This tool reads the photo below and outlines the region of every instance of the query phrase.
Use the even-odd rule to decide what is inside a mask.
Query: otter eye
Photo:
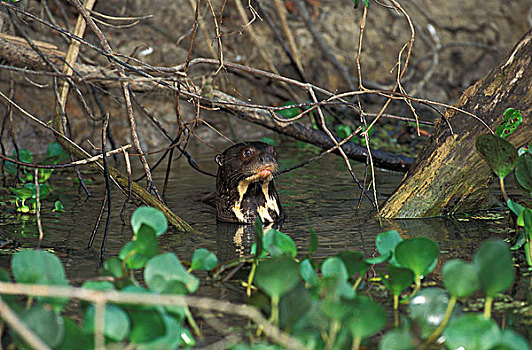
[[[276,148],[270,147],[270,151],[271,155],[275,157],[276,155],[277,157],[277,153],[275,149]]]
[[[248,157],[249,157],[255,153],[255,150],[252,148],[247,148],[243,151],[242,155],[247,158]]]

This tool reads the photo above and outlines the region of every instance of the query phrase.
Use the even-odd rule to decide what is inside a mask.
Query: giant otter
[[[265,223],[277,222],[283,219],[284,215],[274,183],[273,178],[277,168],[276,152],[274,147],[265,143],[256,141],[257,142],[246,142],[237,144],[227,149],[221,154],[217,155],[215,159],[219,166],[217,173],[215,201],[218,221],[248,224],[254,222],[257,216]]]

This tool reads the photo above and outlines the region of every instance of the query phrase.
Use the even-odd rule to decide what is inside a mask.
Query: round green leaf
[[[137,308],[128,310],[128,313],[131,319],[132,324],[132,328],[128,339],[133,343],[142,343],[152,341],[159,337],[163,336],[165,333],[165,326],[160,312],[155,309],[146,309]]]
[[[296,116],[300,113],[300,111],[298,107],[291,107],[293,108],[281,109],[283,110],[278,110],[277,113],[286,118],[292,118]],[[295,103],[292,101],[288,101],[281,105],[282,107],[286,107],[293,106]]]
[[[415,277],[414,273],[411,269],[407,268],[397,267],[393,265],[389,264],[387,267],[389,277],[388,281],[389,287],[391,291],[394,296],[398,296],[399,295],[414,282]]]
[[[475,266],[467,263],[459,259],[455,259],[447,262],[442,269],[442,273],[445,286],[448,292],[453,296],[460,298],[467,297],[471,295],[480,288],[479,280]]]
[[[508,141],[498,136],[491,134],[485,134],[477,137],[476,142],[476,146],[477,150],[486,161],[491,169],[492,169],[499,178],[504,178],[516,167],[518,155],[517,151],[513,145]]]
[[[304,259],[299,265],[299,271],[300,275],[308,286],[312,288],[313,287],[317,286],[319,282],[319,278],[312,264],[309,259]]]
[[[467,314],[451,321],[443,333],[446,339],[446,345],[448,349],[458,349],[479,350],[490,349],[498,344],[501,339],[501,333],[497,325],[493,319],[484,317],[480,314]]]
[[[14,254],[11,263],[11,267],[15,281],[19,283],[39,284],[62,285],[68,285],[63,266],[59,258],[51,253],[40,250],[27,250],[23,251],[20,251]]]
[[[264,248],[269,252],[272,257],[281,254],[286,254],[293,258],[297,255],[297,248],[295,242],[287,235],[275,229],[270,229],[263,237]]]
[[[63,340],[61,344],[58,349],[63,350],[79,349],[80,350],[89,350],[94,349],[94,336],[83,333],[79,326],[73,321],[67,317],[63,317],[64,327],[65,330]]]
[[[349,277],[346,267],[344,263],[341,258],[335,257],[329,257],[322,263],[321,267],[322,277],[335,277],[342,281],[347,281]]]
[[[403,239],[396,230],[389,230],[391,231],[384,232],[377,235],[375,243],[378,251],[381,255],[385,255],[389,253],[393,253],[397,244],[404,240]]]
[[[104,324],[103,332],[105,336],[114,341],[121,341],[126,338],[130,331],[130,320],[126,312],[121,308],[117,306],[109,304],[105,305]],[[84,332],[89,333],[94,333],[94,325],[95,309],[93,305],[91,305],[86,309],[83,325]]]
[[[527,191],[532,194],[532,153],[527,152],[519,156],[516,169],[514,174],[517,183]]]
[[[271,297],[280,297],[292,289],[300,281],[299,274],[299,266],[293,259],[283,254],[265,261],[260,262],[256,270],[255,282],[265,293]]]
[[[152,291],[170,293],[169,285],[173,285],[173,282],[178,282],[186,286],[189,293],[196,291],[199,286],[199,280],[194,276],[188,273],[175,255],[171,253],[164,253],[156,256],[149,260],[144,270],[144,278],[147,285]]]
[[[407,330],[397,329],[393,329],[388,331],[382,339],[379,344],[379,350],[411,350],[415,349],[413,342],[413,338],[411,334]]]
[[[52,348],[57,347],[63,341],[64,333],[64,323],[62,318],[52,310],[42,305],[37,305],[24,312],[21,317],[25,324],[32,329],[41,340]]]
[[[502,292],[511,287],[514,281],[515,275],[511,253],[508,245],[500,240],[490,240],[483,243],[476,252],[474,259],[474,265],[477,271],[481,288],[488,297],[493,297],[498,293]]]
[[[135,237],[143,224],[148,226],[152,228],[155,232],[157,236],[162,235],[167,229],[168,225],[167,220],[163,213],[159,210],[152,207],[142,206],[136,209],[131,218],[131,223]]]
[[[58,200],[54,202],[54,207],[53,211],[56,212],[64,212],[64,207],[61,201],[59,200]]]
[[[399,264],[403,267],[410,268],[415,274],[416,276],[427,275],[435,265],[439,252],[437,244],[431,239],[424,237],[416,237],[414,238],[408,239],[401,242],[395,247],[395,256]]]
[[[82,288],[84,288],[94,290],[109,291],[114,289],[114,285],[111,282],[107,281],[87,281],[83,283]]]
[[[190,270],[196,270],[209,271],[214,269],[218,264],[218,260],[215,254],[204,248],[200,248],[196,250],[195,249],[192,259]]]
[[[526,339],[522,336],[510,329],[507,328],[502,331],[502,335],[500,344],[490,350],[530,350],[530,347]]]
[[[349,276],[353,276],[358,273],[361,275],[365,274],[368,269],[370,265],[364,260],[364,256],[361,252],[353,251],[347,252],[342,252],[337,255],[344,263],[347,270]]]
[[[115,257],[105,261],[103,266],[104,270],[103,271],[105,275],[109,275],[115,277],[115,278],[119,278],[123,277],[124,273],[122,269],[122,265],[121,260]]]
[[[26,149],[19,149],[19,159],[21,162],[28,163],[32,163],[33,161],[33,157],[30,151]],[[16,160],[16,151],[13,152],[13,156]]]
[[[386,325],[387,317],[384,307],[365,296],[358,296],[350,307],[350,317],[345,321],[345,325],[349,328],[353,336],[353,337],[362,339],[375,334],[381,330]]]

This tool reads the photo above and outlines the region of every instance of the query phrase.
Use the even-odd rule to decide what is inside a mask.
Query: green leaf
[[[80,350],[90,350],[94,348],[94,336],[83,333],[80,327],[73,321],[67,317],[63,317],[64,329],[64,335],[63,340],[61,344],[58,349],[63,350],[79,349]]]
[[[336,136],[337,136],[342,139],[347,137],[352,133],[352,129],[349,125],[345,125],[341,124],[336,126]]]
[[[474,257],[474,264],[478,274],[481,288],[487,297],[492,297],[502,292],[511,287],[514,281],[515,275],[511,253],[508,245],[500,240],[489,240],[482,244],[477,251]]]
[[[322,277],[332,277],[337,278],[342,281],[347,281],[349,277],[347,269],[344,263],[341,258],[335,257],[329,257],[322,263],[321,267]]]
[[[260,262],[256,270],[255,281],[256,285],[260,287],[269,297],[280,297],[292,289],[300,281],[299,276],[299,266],[294,260],[286,255],[283,254]]]
[[[388,331],[382,339],[379,344],[379,350],[415,350],[413,339],[414,341],[413,336],[407,330],[397,329],[393,329]]]
[[[109,275],[116,278],[120,278],[124,277],[124,273],[122,269],[122,265],[120,259],[119,259],[115,257],[105,261],[103,267],[103,272],[105,275]]]
[[[18,283],[38,284],[59,285],[68,285],[63,266],[59,258],[51,253],[46,251],[38,250],[25,250],[14,253],[11,263],[11,267],[15,281]]]
[[[51,211],[56,212],[64,212],[64,207],[61,201],[59,200],[58,200],[54,202],[54,209]]]
[[[526,339],[509,328],[505,328],[502,332],[501,341],[496,347],[490,350],[530,350],[530,347]]]
[[[521,213],[525,208],[525,207],[515,202],[508,198],[507,205],[512,212],[514,212],[518,217]],[[518,225],[523,226],[523,224],[518,222]]]
[[[317,286],[319,282],[319,278],[310,260],[308,259],[304,259],[299,265],[299,274],[310,288],[315,287]]]
[[[349,251],[347,252],[342,252],[337,255],[344,263],[347,270],[349,276],[353,276],[357,274],[364,275],[370,266],[364,259],[363,253],[356,251]]]
[[[152,341],[166,334],[164,321],[161,312],[153,308],[137,308],[128,308],[128,313],[131,319],[132,327],[129,337],[129,340],[133,343],[143,343]]]
[[[273,138],[269,137],[265,137],[261,139],[261,142],[268,144],[272,146],[275,146],[275,140]]]
[[[309,249],[309,256],[311,255],[317,250],[318,246],[318,238],[316,233],[312,226],[311,227],[309,223],[310,240]]]
[[[446,339],[446,345],[448,349],[458,349],[479,350],[490,349],[498,344],[501,339],[501,333],[497,325],[493,319],[484,317],[480,314],[467,314],[451,321],[443,333]]]
[[[265,249],[269,252],[272,257],[282,254],[286,254],[292,258],[297,255],[297,248],[295,242],[287,235],[279,231],[274,229],[270,229],[263,237],[263,242]]]
[[[133,254],[134,250],[136,246],[136,241],[128,241],[122,248],[119,253],[119,259],[123,261],[127,258],[126,266],[130,269],[137,269],[141,268],[145,266],[149,259],[148,257],[143,256],[139,254]]]
[[[126,312],[121,308],[115,305],[105,304],[104,325],[103,333],[108,338],[115,341],[122,341],[127,337],[130,331],[130,320]],[[83,324],[83,331],[86,333],[94,333],[94,327],[95,307],[91,304],[85,312]]]
[[[476,142],[476,146],[477,150],[486,161],[491,169],[498,177],[503,179],[516,167],[518,155],[517,151],[511,143],[506,140],[492,134],[485,134],[477,137]]]
[[[107,281],[87,281],[83,283],[82,288],[94,290],[107,291],[114,290],[114,286],[111,282]]]
[[[280,300],[279,307],[280,321],[280,325],[282,329],[291,328],[304,317],[311,307],[313,303],[313,299],[308,290],[304,287],[303,283],[298,283],[295,288],[294,288],[283,296]]]
[[[416,237],[414,238],[408,239],[401,242],[395,247],[395,256],[399,264],[403,267],[409,268],[414,272],[416,276],[427,275],[435,265],[439,252],[437,244],[431,239],[424,237]]]
[[[69,155],[58,142],[54,141],[55,142],[52,142],[48,145],[46,153],[48,158],[54,158],[53,160],[53,164],[55,164],[69,161],[70,160],[70,156]]]
[[[152,227],[142,224],[137,232],[134,250],[137,254],[150,258],[158,254],[159,248],[157,240],[156,231]]]
[[[190,270],[194,271],[195,270],[209,271],[214,269],[218,264],[218,260],[215,254],[204,248],[202,248],[195,250],[192,259]]]
[[[195,345],[195,341],[188,330],[181,325],[175,318],[167,314],[163,313],[162,315],[162,319],[164,323],[164,328],[166,331],[164,335],[151,341],[140,344],[138,344],[136,348],[140,350],[163,349],[174,349],[178,348],[182,345],[193,347]]]
[[[21,162],[28,163],[32,163],[33,161],[33,157],[30,151],[26,149],[19,149],[19,159]],[[13,156],[16,160],[16,151],[14,151]]]
[[[294,107],[285,109],[282,110],[278,110],[277,113],[284,117],[288,119],[291,118],[296,117],[300,112],[299,108],[297,107]],[[283,107],[287,106],[291,106],[295,104],[295,102],[291,101],[289,101],[281,105]]]
[[[395,266],[388,263],[387,270],[390,279],[387,280],[390,290],[395,297],[399,295],[414,282],[414,277],[415,279],[414,273],[410,268],[397,267]]]
[[[27,310],[22,314],[21,318],[24,323],[35,332],[35,333],[44,343],[53,348],[59,346],[63,340],[65,328],[63,320],[57,313],[43,305],[37,305]]]
[[[18,189],[13,187],[9,187],[10,190],[18,199],[25,200],[29,198],[31,198],[34,193],[34,191],[30,189],[26,188],[20,188]]]
[[[358,296],[350,308],[350,318],[344,323],[350,330],[354,338],[362,339],[375,334],[381,330],[386,325],[387,317],[384,307],[365,296]]]
[[[135,237],[143,224],[148,226],[152,228],[155,232],[157,236],[162,235],[167,229],[168,225],[167,220],[163,213],[159,210],[155,208],[144,206],[142,206],[136,209],[131,218],[131,223]]]
[[[514,174],[516,182],[524,189],[530,194],[532,195],[532,153],[527,152],[522,154],[522,155],[518,157],[517,167]]]
[[[144,278],[147,285],[151,290],[162,293],[165,292],[169,293],[173,290],[178,293],[181,290],[176,289],[178,285],[174,282],[178,282],[184,285],[189,293],[195,292],[199,286],[199,280],[194,276],[188,273],[175,255],[171,253],[164,253],[156,256],[149,260],[144,271]]]
[[[495,135],[504,138],[514,133],[517,128],[522,122],[522,114],[520,111],[513,108],[508,108],[504,113],[504,118],[498,126],[495,132]]]
[[[459,259],[449,260],[443,267],[442,272],[445,287],[450,294],[451,295],[457,298],[467,297],[471,295],[480,288],[476,267]]]
[[[379,252],[382,256],[392,256],[390,263],[396,265],[398,264],[393,254],[397,245],[404,240],[396,230],[391,230],[378,234],[375,241],[376,247]]]

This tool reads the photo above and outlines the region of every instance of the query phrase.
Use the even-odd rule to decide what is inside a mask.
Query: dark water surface
[[[444,218],[386,221],[380,228],[370,203],[363,199],[358,216],[355,211],[359,196],[359,192],[346,169],[343,160],[336,156],[329,156],[302,168],[282,175],[276,181],[280,197],[288,217],[281,230],[290,235],[296,243],[300,255],[305,255],[309,242],[309,224],[313,227],[319,237],[319,247],[314,256],[323,258],[344,250],[360,250],[368,257],[375,254],[375,238],[378,233],[393,229],[398,230],[405,238],[422,235],[434,239],[440,247],[442,260],[459,257],[469,261],[481,241],[494,236],[505,237],[502,233],[507,227],[507,219],[491,220],[463,220]],[[94,197],[87,199],[83,192],[72,186],[73,172],[63,172],[52,175],[55,193],[62,200],[66,211],[62,213],[51,213],[53,201],[47,201],[44,205],[42,216],[45,237],[42,246],[53,249],[65,264],[68,279],[81,279],[97,276],[99,268],[99,251],[105,215],[92,250],[86,248],[100,208],[103,194],[102,176],[91,172],[84,177],[95,180],[89,185]],[[216,253],[222,260],[238,255],[241,248],[235,242],[234,234],[216,226],[215,209],[201,202],[201,197],[214,191],[215,179],[197,172],[190,167],[184,159],[175,160],[167,195],[167,201],[170,208],[201,232],[197,235],[181,234],[171,229],[160,238],[161,250],[174,252],[180,259],[189,261],[195,248],[206,248]],[[15,213],[11,205],[4,205],[0,218],[0,235],[2,239],[8,238],[20,243],[21,247],[33,247],[37,245],[38,233],[34,216],[25,216]],[[126,226],[121,225],[120,210],[125,198],[115,187],[112,192],[113,208],[106,249],[106,257],[116,256],[120,249],[132,237],[128,219],[135,208],[129,203],[126,210]],[[376,178],[381,204],[401,180],[403,174],[377,169]],[[291,144],[286,143],[277,147],[280,155],[280,167],[285,168],[311,157],[310,151],[297,149]],[[190,145],[189,149],[201,167],[215,173],[214,152],[203,146]],[[199,294],[221,297],[220,288],[201,287]],[[12,250],[3,250],[0,260],[1,267],[8,267]],[[530,298],[529,281],[523,288],[512,292],[526,299]],[[161,192],[164,172],[162,168],[153,173],[158,187]],[[361,177],[364,170],[363,165],[354,162],[355,173]],[[227,299],[240,300],[239,293],[227,293]],[[440,276],[435,272],[433,279],[438,280]],[[142,174],[139,167],[135,174]],[[139,184],[146,185],[143,179]]]

